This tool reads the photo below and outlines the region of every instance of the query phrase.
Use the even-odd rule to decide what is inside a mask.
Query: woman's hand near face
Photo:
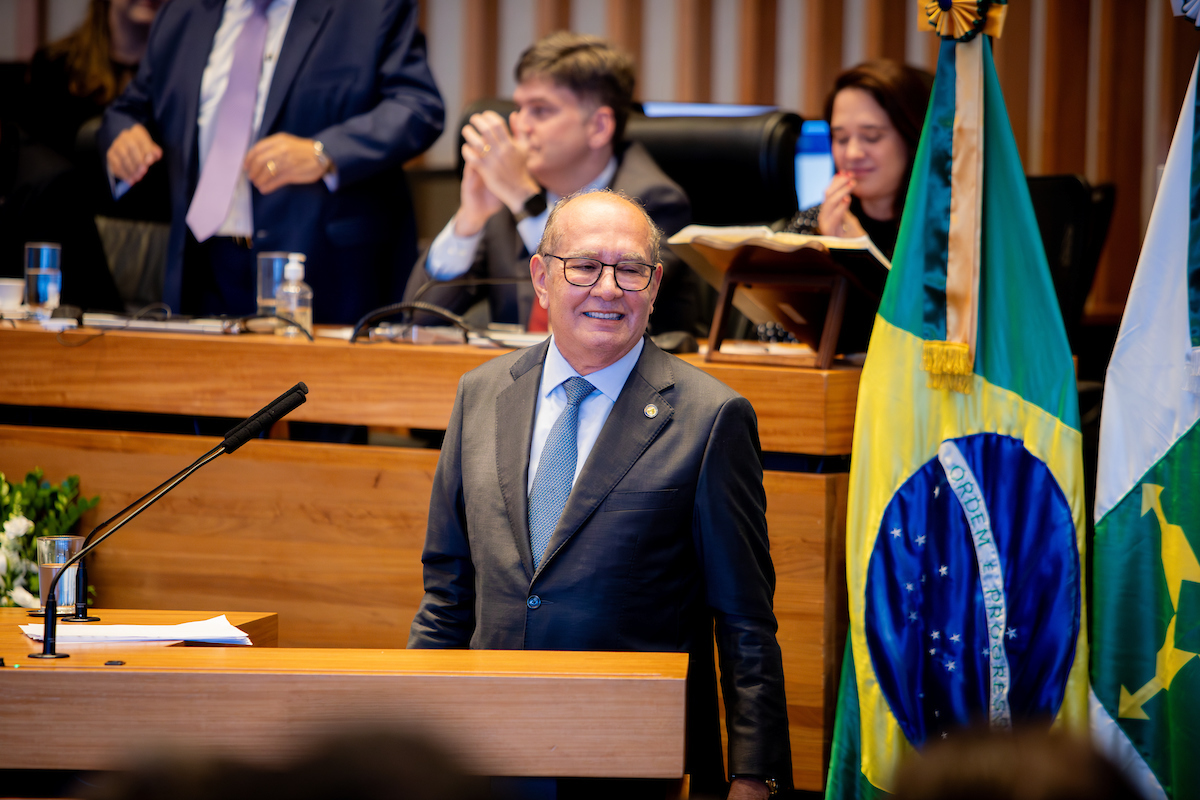
[[[865,235],[865,231],[850,210],[851,195],[857,183],[848,172],[842,171],[836,174],[825,191],[825,195],[818,217],[818,226],[821,234],[846,238],[853,238]]]

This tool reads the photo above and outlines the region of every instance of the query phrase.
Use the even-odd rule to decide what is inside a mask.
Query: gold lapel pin
[[[643,410],[644,414],[647,418],[651,419],[655,418],[659,414],[659,410],[657,406],[653,404],[647,404]]]

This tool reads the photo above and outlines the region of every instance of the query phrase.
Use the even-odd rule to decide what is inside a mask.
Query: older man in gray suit
[[[791,767],[782,668],[772,604],[774,573],[769,553],[756,418],[749,402],[701,371],[658,349],[644,334],[661,278],[658,231],[639,204],[606,190],[567,198],[554,209],[530,269],[539,304],[546,310],[554,336],[543,344],[498,358],[463,376],[434,480],[423,564],[426,593],[411,629],[409,647],[689,652],[687,769],[696,793],[714,793],[723,782],[713,649],[714,622],[729,737],[730,797],[759,797],[790,781]]]

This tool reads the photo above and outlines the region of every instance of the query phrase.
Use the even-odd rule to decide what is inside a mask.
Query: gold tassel
[[[925,341],[923,345],[923,362],[922,367],[928,374],[927,387],[934,389],[947,389],[965,394],[970,394],[973,378],[973,365],[969,348],[966,343],[943,341]]]

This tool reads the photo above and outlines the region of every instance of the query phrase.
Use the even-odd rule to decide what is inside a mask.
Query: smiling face
[[[662,265],[657,263],[649,286],[643,292],[624,291],[617,286],[612,269],[603,268],[600,280],[591,287],[574,286],[566,281],[561,260],[536,254],[531,260],[531,275],[539,301],[548,311],[548,318],[557,346],[568,362],[583,376],[613,364],[630,351],[645,332],[662,275]],[[594,193],[575,198],[558,212],[553,240],[553,255],[565,257],[588,257],[610,264],[624,261],[651,262],[651,233],[644,215],[628,201],[612,194]]]
[[[521,82],[512,96],[519,109],[510,119],[514,132],[526,136],[528,141],[527,169],[540,184],[564,197],[587,184],[599,171],[595,164],[606,164],[612,152],[613,114],[610,108],[582,101],[575,93],[545,77],[533,76]]]
[[[857,184],[853,193],[862,202],[864,211],[876,219],[891,219],[894,214],[893,204],[907,170],[908,152],[906,144],[891,122],[887,113],[868,91],[857,88],[845,88],[834,97],[830,123],[831,127],[833,157],[838,170],[849,172]]]

